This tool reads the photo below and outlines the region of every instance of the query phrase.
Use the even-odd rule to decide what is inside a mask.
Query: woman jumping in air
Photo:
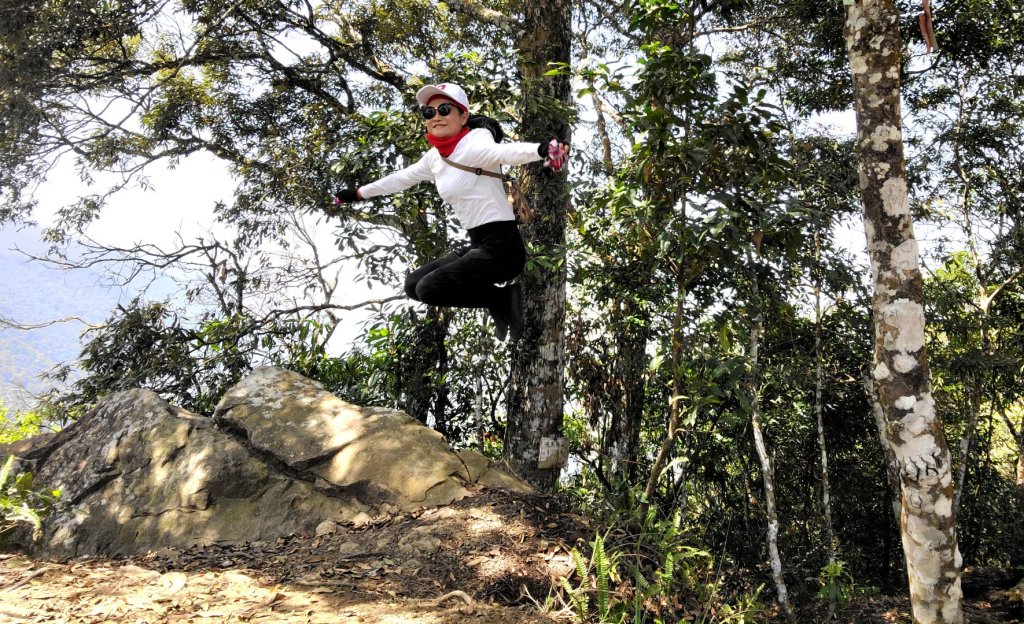
[[[518,283],[502,287],[496,284],[510,281],[521,273],[526,263],[526,250],[501,180],[475,172],[499,172],[502,164],[521,165],[543,159],[546,166],[560,170],[568,154],[568,145],[554,140],[550,143],[500,143],[500,129],[469,128],[469,100],[464,90],[453,83],[423,86],[416,94],[426,128],[426,139],[433,147],[415,164],[364,186],[339,191],[335,197],[336,203],[347,203],[402,191],[422,182],[433,181],[441,198],[451,205],[460,223],[467,231],[470,241],[468,248],[452,252],[413,271],[405,279],[405,291],[410,298],[433,306],[475,308],[486,308],[494,320],[495,336],[502,342],[510,332],[515,341],[522,333],[522,294]],[[469,167],[468,171],[454,165]]]

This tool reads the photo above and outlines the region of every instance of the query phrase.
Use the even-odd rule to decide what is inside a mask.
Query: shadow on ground
[[[131,557],[78,559],[46,562],[8,554],[0,563],[0,620],[18,622],[283,622],[465,623],[470,622],[547,624],[559,619],[539,608],[559,576],[571,573],[570,548],[593,537],[593,531],[580,517],[558,508],[555,500],[545,496],[486,490],[449,506],[396,516],[365,526],[320,525],[317,535],[292,535],[275,541],[161,550]]]

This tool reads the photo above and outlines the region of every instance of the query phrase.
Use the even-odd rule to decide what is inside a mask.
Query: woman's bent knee
[[[428,305],[444,305],[443,296],[443,288],[439,288],[434,282],[437,280],[432,280],[427,277],[418,281],[414,286],[414,293],[410,296],[414,299]]]
[[[417,294],[417,286],[421,280],[417,279],[414,274],[410,274],[405,278],[404,288],[406,295],[410,298],[417,301],[422,301]]]

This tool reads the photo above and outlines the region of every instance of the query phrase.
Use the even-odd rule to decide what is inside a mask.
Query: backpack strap
[[[472,173],[478,176],[483,175],[504,180],[510,179],[510,176],[508,176],[499,172],[495,172],[476,167],[472,167],[454,162],[443,156],[441,156],[442,161],[451,166],[464,171]]]

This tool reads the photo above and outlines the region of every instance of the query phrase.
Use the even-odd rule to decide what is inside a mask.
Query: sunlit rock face
[[[312,534],[322,521],[359,522],[384,513],[448,504],[482,485],[526,490],[528,486],[498,469],[476,452],[454,452],[442,436],[402,412],[348,405],[305,377],[275,368],[261,368],[225,394],[211,419],[173,407],[149,390],[133,390],[114,394],[60,434],[12,449],[35,474],[37,486],[61,490],[61,506],[47,518],[42,538],[32,546],[39,554],[60,557],[94,554],[128,554],[162,547],[267,540],[294,533]]]

